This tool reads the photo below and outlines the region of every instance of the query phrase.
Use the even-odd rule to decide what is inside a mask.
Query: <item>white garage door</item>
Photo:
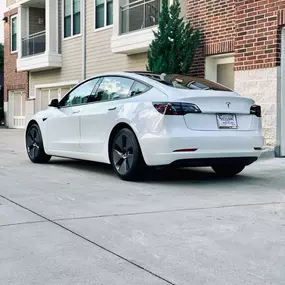
[[[61,100],[61,98],[74,86],[62,86],[64,87],[48,88],[43,88],[39,89],[39,92],[37,93],[35,105],[36,105],[36,112],[41,110],[45,110],[48,106],[51,101],[51,100],[56,99]]]
[[[8,105],[9,121],[9,127],[12,128],[21,128],[19,129],[25,128],[25,111],[26,95],[25,91],[21,90],[15,90],[13,91],[9,91]]]

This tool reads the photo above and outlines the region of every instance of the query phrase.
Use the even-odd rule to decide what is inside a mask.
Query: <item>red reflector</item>
[[[190,149],[179,149],[172,152],[194,152],[198,150],[197,148],[192,148]]]

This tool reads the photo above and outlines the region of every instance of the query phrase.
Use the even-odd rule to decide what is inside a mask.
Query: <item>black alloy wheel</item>
[[[40,130],[37,124],[33,124],[33,125],[29,127],[26,133],[26,147],[28,155],[31,161],[35,163],[44,163],[48,162],[51,158],[51,156],[47,155],[44,150],[42,138]]]
[[[126,180],[137,180],[143,176],[146,165],[142,156],[139,144],[135,135],[130,129],[125,128],[120,130],[116,134],[112,143],[110,159],[114,170],[121,179]]]

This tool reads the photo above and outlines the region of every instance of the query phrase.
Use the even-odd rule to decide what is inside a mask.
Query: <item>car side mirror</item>
[[[49,105],[50,107],[59,108],[59,103],[58,99],[53,99],[50,103]]]

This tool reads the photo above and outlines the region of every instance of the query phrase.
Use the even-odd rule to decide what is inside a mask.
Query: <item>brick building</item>
[[[17,36],[18,24],[18,9],[14,8],[4,14],[4,22],[5,20],[4,29],[4,83],[5,81],[4,90],[4,107],[6,124],[10,127],[24,127],[25,123],[24,116],[25,118],[26,100],[28,92],[28,76],[27,72],[18,72],[17,69],[18,47],[18,40]],[[13,109],[13,112],[10,111]]]
[[[233,88],[242,95],[255,99],[263,107],[263,118],[264,134],[268,145],[276,146],[277,153],[285,156],[285,73],[283,60],[285,52],[285,35],[283,27],[285,26],[285,0],[187,0],[187,20],[191,21],[193,25],[201,30],[203,39],[203,44],[197,55],[192,71],[196,75],[221,82]]]

